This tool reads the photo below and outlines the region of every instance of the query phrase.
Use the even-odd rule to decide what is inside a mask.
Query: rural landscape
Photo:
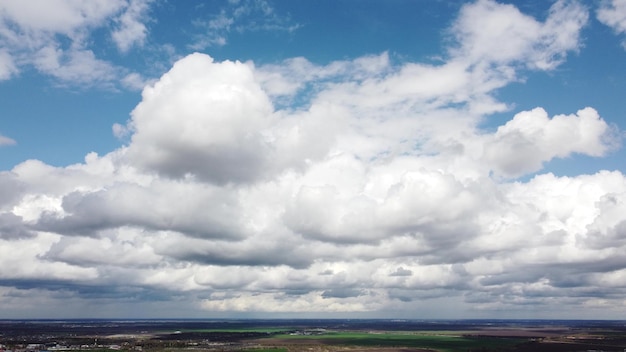
[[[626,0],[0,0],[0,352],[573,352],[626,351]]]
[[[436,320],[432,321],[392,320],[226,320],[222,321],[182,320],[144,320],[138,321],[72,320],[64,321],[38,320],[34,321],[0,321],[0,349],[8,352],[61,351],[161,351],[165,352],[202,351],[293,352],[305,351],[314,352],[341,352],[476,351],[626,351],[626,321],[500,320]]]

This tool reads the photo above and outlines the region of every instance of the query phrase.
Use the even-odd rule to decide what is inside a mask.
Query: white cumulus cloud
[[[613,129],[603,120],[593,108],[586,108],[578,111],[576,115],[558,115],[550,119],[546,111],[540,108],[519,113],[512,120],[501,126],[486,144],[485,149],[485,160],[494,164],[494,170],[503,176],[516,177],[541,169],[543,163],[555,157],[565,158],[573,153],[578,153],[593,156],[603,156],[615,146],[619,141]]]

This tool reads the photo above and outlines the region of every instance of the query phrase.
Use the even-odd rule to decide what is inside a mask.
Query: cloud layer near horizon
[[[547,112],[540,107],[514,115],[493,132],[480,127],[489,114],[508,110],[495,96],[496,90],[516,81],[523,70],[552,70],[580,47],[579,34],[589,15],[576,1],[558,1],[542,23],[512,7],[485,0],[465,5],[450,30],[455,40],[441,64],[406,63],[394,66],[386,53],[318,66],[301,57],[274,65],[221,61],[197,52],[181,59],[155,83],[146,87],[127,124],[113,127],[117,134],[128,136],[128,144],[106,155],[88,154],[84,163],[58,168],[31,159],[0,175],[0,312],[14,312],[38,296],[42,305],[69,299],[80,306],[120,304],[114,314],[128,314],[123,304],[162,302],[210,312],[373,312],[425,312],[436,309],[447,315],[455,309],[469,315],[502,310],[513,312],[531,304],[546,312],[583,306],[610,316],[612,308],[623,305],[626,288],[626,176],[615,170],[567,178],[541,173],[526,181],[515,179],[541,170],[544,163],[576,153],[601,158],[620,144],[619,134],[591,106],[570,112]],[[116,41],[122,51],[134,42],[129,39]],[[121,16],[119,25],[133,27]]]

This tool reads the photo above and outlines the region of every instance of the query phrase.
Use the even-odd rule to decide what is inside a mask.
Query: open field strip
[[[274,335],[272,339],[283,340],[286,344],[290,341],[302,343],[309,341],[313,344],[321,344],[370,347],[400,347],[427,348],[442,351],[463,351],[474,348],[501,348],[513,346],[526,340],[522,339],[486,337],[470,337],[462,336],[462,332],[454,331],[448,331],[444,332],[438,331],[400,332],[375,332],[333,331],[322,334],[310,335],[302,335],[286,334]]]
[[[220,332],[243,333],[247,332],[262,333],[277,333],[291,331],[297,329],[290,327],[281,328],[275,327],[277,328],[220,328],[198,329],[182,329],[177,331],[184,332],[192,332],[196,333],[213,332]]]

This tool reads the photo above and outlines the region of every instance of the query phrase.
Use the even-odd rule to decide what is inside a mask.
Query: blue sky
[[[0,2],[0,284],[0,315],[7,317],[270,317],[293,316],[439,318],[618,318],[626,288],[624,225],[626,210],[624,93],[626,89],[626,3],[618,0],[594,1],[277,1],[255,0],[205,1],[130,0],[73,2],[64,0],[24,2],[9,0]]]

